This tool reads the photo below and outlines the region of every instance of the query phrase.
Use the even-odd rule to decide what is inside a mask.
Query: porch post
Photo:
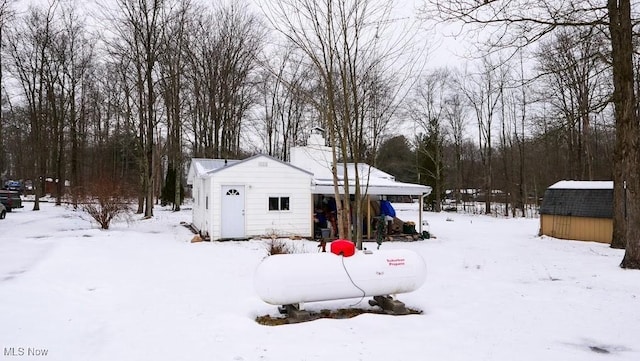
[[[370,196],[371,195],[367,194],[367,239],[371,239],[371,209]]]

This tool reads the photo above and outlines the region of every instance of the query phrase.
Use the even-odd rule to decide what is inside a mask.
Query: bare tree
[[[159,57],[160,71],[163,75],[160,80],[160,85],[166,109],[167,131],[167,156],[168,160],[163,195],[163,201],[173,203],[173,210],[178,211],[182,202],[182,187],[181,182],[183,171],[183,150],[182,146],[183,114],[184,101],[182,99],[185,92],[186,77],[185,72],[188,41],[188,31],[193,28],[187,19],[193,15],[190,0],[183,0],[173,13],[168,15],[163,42],[163,49]]]
[[[640,175],[637,171],[637,165],[640,160],[640,148],[637,141],[639,134],[639,126],[636,118],[633,61],[633,24],[630,0],[607,0],[606,4],[592,1],[571,2],[542,1],[533,3],[525,0],[498,0],[490,1],[454,0],[426,0],[423,15],[447,21],[458,21],[479,26],[485,36],[487,46],[492,49],[503,48],[517,49],[531,44],[559,27],[597,27],[598,31],[608,32],[611,49],[611,64],[614,90],[612,100],[615,109],[616,129],[617,134],[614,161],[614,187],[618,188],[623,187],[626,191],[613,193],[618,197],[626,193],[627,220],[614,220],[614,226],[624,221],[628,225],[625,233],[626,248],[621,267],[626,268],[640,269]],[[619,217],[619,212],[614,212],[614,217]],[[617,204],[624,200],[616,199]]]
[[[447,104],[451,96],[449,86],[451,79],[448,69],[439,69],[426,74],[416,85],[411,99],[409,113],[412,119],[420,128],[424,135],[420,136],[416,145],[416,150],[418,157],[418,171],[420,184],[430,185],[433,189],[432,195],[434,207],[433,211],[441,212],[442,197],[444,190],[444,145],[446,133],[446,120]]]
[[[519,62],[519,88],[521,92],[519,101],[520,107],[520,117],[514,116],[513,134],[518,150],[518,167],[516,204],[516,208],[519,206],[521,210],[522,217],[526,217],[525,209],[528,198],[525,182],[525,165],[526,161],[525,154],[525,135],[526,137],[525,125],[527,121],[529,102],[527,94],[527,82],[525,76],[523,56],[520,53]]]
[[[83,184],[83,174],[86,170],[83,166],[83,156],[82,152],[84,147],[83,140],[86,136],[85,117],[84,111],[86,107],[84,103],[86,98],[85,92],[94,81],[95,53],[95,37],[89,34],[84,21],[74,12],[73,7],[68,7],[63,21],[64,29],[67,39],[67,50],[66,63],[63,68],[64,76],[67,80],[68,118],[68,135],[70,147],[67,159],[70,183],[74,187]],[[59,189],[58,194],[63,193]]]
[[[240,142],[243,123],[249,109],[256,101],[253,83],[257,64],[257,57],[263,44],[264,28],[260,20],[242,2],[220,7],[212,13],[204,11],[196,20],[198,29],[194,34],[190,43],[189,61],[192,71],[190,78],[193,94],[193,120],[191,127],[194,133],[194,155],[218,158],[238,157],[241,153]]]
[[[478,128],[478,143],[480,147],[480,157],[482,162],[483,176],[483,184],[485,208],[485,213],[491,213],[491,205],[493,193],[493,146],[494,136],[493,132],[495,125],[496,117],[499,116],[501,98],[506,85],[504,75],[489,58],[483,58],[477,73],[465,75],[463,81],[460,85],[463,93],[468,103],[473,110],[476,117]]]
[[[0,147],[0,181],[3,181],[4,175],[7,170],[8,166],[6,159],[5,139],[4,134],[5,122],[3,117],[5,97],[3,96],[4,86],[3,88],[4,82],[3,83],[4,75],[4,68],[3,66],[4,60],[2,56],[3,50],[4,38],[5,30],[8,23],[11,19],[13,15],[13,10],[9,0],[1,0],[0,3],[0,139],[4,139]]]
[[[45,73],[46,99],[47,113],[51,123],[49,132],[53,138],[51,156],[52,171],[53,178],[57,180],[55,187],[56,205],[60,205],[65,191],[69,169],[75,186],[78,181],[78,164],[77,145],[78,127],[77,96],[81,82],[93,58],[93,46],[90,42],[85,26],[73,7],[68,4],[62,4],[56,9],[55,16],[57,30],[53,35],[53,40],[48,51],[48,61]],[[69,142],[71,147],[69,155]]]
[[[129,58],[135,70],[135,82],[138,105],[138,113],[140,164],[142,170],[141,189],[141,195],[140,199],[144,199],[144,203],[140,202],[138,212],[142,211],[141,206],[144,205],[144,217],[152,217],[154,204],[156,180],[154,176],[155,162],[155,136],[157,121],[157,91],[155,85],[157,80],[156,73],[159,55],[162,48],[163,31],[166,19],[167,9],[173,4],[168,0],[115,0],[115,8],[105,8],[105,15],[109,17],[111,29],[116,36],[116,40],[109,43],[114,52]]]
[[[454,149],[454,196],[456,203],[462,202],[460,191],[463,185],[463,176],[462,149],[466,125],[466,107],[461,95],[457,93],[453,93],[445,100],[444,109],[444,113],[447,123],[449,137]]]
[[[21,93],[27,104],[26,110],[29,121],[29,139],[33,150],[30,154],[32,167],[30,172],[34,183],[35,200],[33,210],[39,210],[39,199],[43,194],[47,173],[47,159],[53,143],[46,138],[49,133],[47,129],[49,119],[47,109],[47,72],[51,62],[50,52],[56,29],[54,29],[54,17],[58,2],[52,2],[47,9],[30,7],[27,13],[20,20],[7,36],[7,49],[10,60],[10,71],[20,84]]]
[[[551,111],[557,112],[560,123],[557,128],[564,130],[567,141],[567,153],[571,156],[567,163],[571,172],[569,176],[573,179],[594,180],[593,159],[593,147],[592,124],[596,114],[602,111],[609,99],[611,90],[606,77],[610,76],[604,69],[605,64],[601,61],[603,50],[601,36],[594,34],[592,28],[580,34],[579,29],[565,29],[561,31],[549,42],[543,42],[537,54],[543,76],[545,97],[549,102]]]
[[[313,115],[312,107],[306,94],[310,94],[315,84],[312,78],[312,70],[303,60],[300,53],[290,47],[282,47],[265,56],[274,60],[265,60],[262,72],[261,87],[261,102],[264,108],[264,112],[261,116],[263,122],[255,125],[259,134],[264,134],[265,147],[268,154],[283,160],[288,160],[290,148],[300,143],[303,134],[303,130],[311,125],[309,120]]]
[[[380,65],[375,65],[363,78],[362,83],[363,111],[362,124],[361,151],[360,158],[370,164],[376,165],[376,155],[381,144],[393,133],[400,122],[399,109],[405,104],[408,93],[404,88],[410,88],[416,80],[411,80],[391,69],[380,69]],[[408,73],[413,77],[413,71],[407,69]]]
[[[260,2],[273,27],[288,41],[303,52],[312,65],[319,80],[319,93],[311,100],[321,117],[321,124],[327,129],[333,152],[333,164],[334,192],[337,199],[342,198],[343,202],[338,202],[338,233],[341,238],[355,238],[361,249],[362,221],[354,223],[355,234],[351,234],[351,207],[354,207],[354,220],[362,220],[368,173],[368,169],[361,169],[359,164],[363,161],[365,122],[369,120],[367,113],[367,97],[364,89],[375,80],[380,69],[391,70],[388,64],[399,61],[398,45],[405,45],[407,41],[393,41],[383,46],[380,40],[393,22],[390,16],[391,4],[382,1],[364,0],[337,1],[333,0],[314,1],[309,0],[282,0],[274,2]],[[339,187],[337,166],[342,157],[343,162],[341,173],[343,184]],[[354,188],[355,203],[349,202],[351,186]],[[351,161],[355,166],[349,169],[347,161]],[[368,99],[381,99],[376,95]]]

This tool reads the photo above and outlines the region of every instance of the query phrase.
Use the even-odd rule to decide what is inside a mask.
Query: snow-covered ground
[[[110,231],[101,231],[82,213],[44,203],[40,212],[32,212],[29,205],[7,215],[0,226],[0,359],[83,360],[388,360],[640,360],[640,272],[619,269],[623,252],[601,244],[560,240],[538,236],[538,219],[506,219],[483,216],[425,213],[434,239],[409,243],[395,242],[383,244],[382,248],[408,248],[420,253],[426,261],[428,270],[426,285],[414,292],[397,296],[410,307],[424,311],[422,315],[396,316],[365,314],[349,319],[325,319],[283,326],[264,326],[255,322],[256,315],[278,315],[277,308],[260,301],[253,288],[253,272],[266,254],[266,241],[191,243],[192,234],[179,222],[190,221],[190,209],[176,213],[156,207],[154,219],[115,223]],[[345,308],[360,299],[306,304],[308,310]],[[418,221],[415,205],[395,204],[399,218]],[[315,242],[292,241],[301,250],[316,252]],[[369,308],[365,299],[358,307]]]

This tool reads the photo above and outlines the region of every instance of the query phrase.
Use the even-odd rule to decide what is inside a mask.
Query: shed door
[[[245,199],[244,192],[244,186],[238,185],[240,186],[222,186],[221,203],[221,238],[245,238],[245,214],[244,203]]]

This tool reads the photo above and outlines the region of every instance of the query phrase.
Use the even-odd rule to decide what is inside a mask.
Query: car
[[[0,219],[4,219],[6,215],[6,210],[5,206],[1,203],[0,204]]]
[[[17,208],[23,208],[22,201],[19,192],[4,190],[0,190],[0,203],[2,203],[6,209],[7,212],[11,212],[12,209]]]
[[[21,193],[22,193],[24,189],[23,185],[21,181],[17,181],[11,180],[6,182],[5,187],[6,190],[15,191]]]

